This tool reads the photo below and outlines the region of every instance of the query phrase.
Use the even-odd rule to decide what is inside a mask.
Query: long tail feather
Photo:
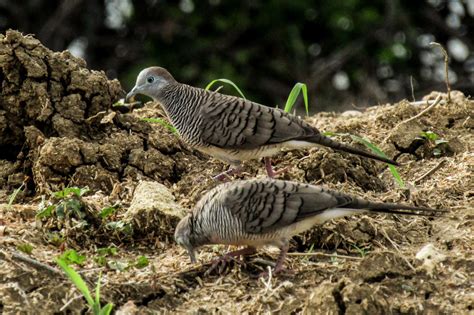
[[[442,209],[435,209],[424,207],[418,207],[409,205],[390,203],[382,203],[365,201],[360,199],[356,199],[345,207],[355,209],[367,210],[371,212],[381,213],[396,214],[408,215],[427,216],[442,216],[448,212],[448,210]]]
[[[341,143],[335,141],[330,138],[320,134],[307,140],[309,141],[329,147],[338,150],[354,154],[383,162],[397,166],[400,164],[391,159],[384,158],[372,153]]]

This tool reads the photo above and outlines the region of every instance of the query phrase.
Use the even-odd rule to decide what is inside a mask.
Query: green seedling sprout
[[[205,90],[210,90],[210,89],[215,83],[219,82],[227,84],[232,86],[240,95],[243,99],[247,99],[246,98],[243,93],[237,85],[229,79],[222,78],[220,79],[216,79],[210,82],[205,88]]]
[[[28,243],[20,243],[22,244],[18,244],[17,247],[18,250],[29,255],[31,254],[33,249],[34,249],[34,246]]]
[[[101,307],[100,300],[100,293],[101,277],[100,273],[97,284],[95,290],[95,299],[92,298],[91,294],[87,285],[80,275],[62,259],[59,258],[55,260],[57,263],[63,270],[72,283],[76,286],[83,295],[92,311],[96,315],[108,315],[112,312],[113,304],[109,303],[103,307]]]
[[[58,218],[64,218],[67,213],[73,213],[79,217],[84,218],[86,214],[82,210],[83,205],[80,199],[83,195],[89,192],[89,188],[67,187],[60,191],[53,193],[52,196],[56,199],[57,203],[46,205],[44,201],[40,204],[40,208],[36,216],[38,219],[47,218],[52,216],[54,211]]]
[[[290,112],[292,109],[300,93],[301,92],[303,96],[304,103],[305,105],[306,115],[309,116],[309,108],[308,101],[307,88],[306,84],[298,82],[294,86],[289,95],[286,102],[284,109],[285,112]]]
[[[9,209],[11,209],[11,207],[13,204],[16,198],[19,193],[25,186],[25,182],[24,182],[15,190],[14,191],[9,197],[9,199],[7,207]]]
[[[430,142],[434,144],[433,155],[438,156],[440,156],[443,152],[445,148],[445,146],[443,149],[443,145],[447,144],[448,142],[447,140],[440,138],[440,136],[434,132],[430,131],[425,131],[421,133],[419,137],[416,137],[416,139],[425,140]]]

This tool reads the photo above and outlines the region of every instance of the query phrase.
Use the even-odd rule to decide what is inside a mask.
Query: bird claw
[[[228,173],[227,172],[223,172],[217,175],[212,177],[213,180],[218,181],[225,182],[230,180],[230,177]]]
[[[278,171],[275,171],[271,163],[271,158],[267,157],[264,158],[265,166],[266,170],[269,177],[272,178],[281,174],[287,171],[288,171],[289,167],[285,167],[282,169]]]
[[[287,167],[285,167],[277,171],[275,171],[272,167],[271,171],[268,172],[268,176],[272,178],[273,178],[288,171],[289,169],[288,165]]]
[[[218,268],[218,274],[222,274],[228,263],[232,260],[239,264],[243,264],[243,256],[248,255],[254,254],[256,252],[255,248],[251,247],[247,247],[242,249],[226,253],[226,254],[215,260],[214,261],[211,266],[205,273],[205,275],[208,275],[214,271]],[[221,265],[219,268],[217,266]]]
[[[222,274],[231,260],[232,260],[240,264],[242,263],[241,260],[236,258],[231,255],[226,254],[215,260],[214,261],[209,269],[205,272],[205,276],[209,276],[212,272],[217,270],[217,272],[220,276]]]
[[[232,179],[231,176],[234,175],[240,174],[241,170],[241,168],[242,167],[238,166],[233,168],[232,167],[227,170],[213,177],[212,178],[217,181],[221,181],[224,182],[229,181]]]

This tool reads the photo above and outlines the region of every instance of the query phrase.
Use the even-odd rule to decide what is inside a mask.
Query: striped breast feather
[[[207,93],[211,93],[202,104],[200,112],[202,120],[200,127],[202,140],[208,144],[222,148],[243,149],[254,149],[264,145],[268,145],[280,143],[296,139],[306,138],[319,133],[319,131],[298,118],[281,110],[267,107],[244,99],[212,92]]]

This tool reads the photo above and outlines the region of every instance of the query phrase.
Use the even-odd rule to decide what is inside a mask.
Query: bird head
[[[181,220],[178,224],[175,231],[175,239],[176,243],[186,249],[190,258],[191,263],[196,263],[195,248],[192,235],[193,231],[193,225],[192,220],[193,222],[192,214],[190,213]]]
[[[140,94],[151,97],[154,100],[159,100],[160,95],[164,88],[176,82],[172,76],[166,69],[159,67],[150,67],[142,70],[139,74],[137,78],[136,83],[132,90],[126,95],[125,101],[128,102],[130,98],[138,94]]]

